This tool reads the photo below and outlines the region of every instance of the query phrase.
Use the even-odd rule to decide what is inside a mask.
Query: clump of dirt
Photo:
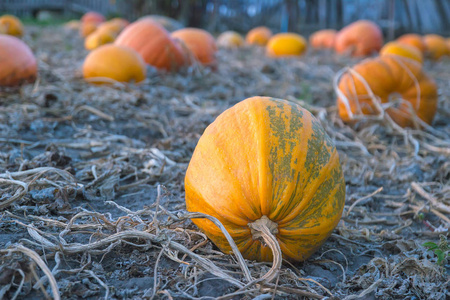
[[[58,295],[65,299],[85,298],[126,299],[146,298],[192,299],[200,297],[225,299],[238,298],[322,299],[328,297],[351,299],[387,299],[424,298],[443,299],[450,297],[448,260],[438,264],[438,255],[422,246],[424,242],[440,243],[440,235],[444,241],[450,225],[450,84],[450,59],[434,63],[426,62],[425,69],[437,82],[440,88],[439,107],[433,128],[424,130],[400,129],[385,120],[362,121],[352,127],[344,124],[337,114],[332,80],[338,70],[357,61],[327,52],[311,52],[298,59],[268,59],[261,48],[218,51],[218,71],[195,66],[179,74],[164,74],[151,70],[147,80],[142,85],[124,84],[93,86],[83,81],[80,70],[86,52],[80,39],[59,27],[43,28],[29,28],[25,41],[31,46],[39,61],[39,79],[35,84],[0,91],[0,298],[38,298]],[[227,255],[220,252],[189,220],[197,216],[186,212],[184,201],[184,174],[196,144],[204,129],[223,111],[241,100],[257,94],[297,101],[316,116],[337,146],[347,185],[345,210],[341,222],[330,238],[313,257],[301,263],[284,262],[275,284],[257,281],[272,265],[242,260],[238,253]]]

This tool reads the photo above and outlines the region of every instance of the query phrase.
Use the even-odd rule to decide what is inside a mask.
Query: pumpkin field
[[[306,37],[293,33],[275,34],[261,26],[252,37],[237,32],[216,33],[182,28],[171,33],[154,20],[108,22],[93,13],[69,24],[48,26],[26,25],[15,33],[0,25],[0,299],[443,299],[450,299],[450,246],[448,240],[450,224],[450,41],[436,35],[402,37],[414,42],[387,41],[374,22],[360,21],[341,30]],[[355,35],[344,39],[345,30]],[[427,48],[411,46],[418,41]]]

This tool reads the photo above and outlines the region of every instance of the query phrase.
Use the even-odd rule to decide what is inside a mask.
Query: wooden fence
[[[62,12],[66,16],[76,16],[91,10],[97,11],[105,15],[120,15],[130,20],[134,20],[143,15],[150,14],[163,14],[180,20],[188,26],[194,26],[203,27],[215,32],[232,29],[244,32],[257,25],[266,25],[277,31],[293,31],[307,34],[315,30],[323,28],[333,28],[338,29],[358,19],[371,19],[381,26],[388,37],[392,38],[405,32],[429,33],[434,32],[446,36],[450,35],[450,0],[0,0],[0,13],[5,12],[14,14],[21,17],[28,16],[35,16],[39,10],[53,10]]]

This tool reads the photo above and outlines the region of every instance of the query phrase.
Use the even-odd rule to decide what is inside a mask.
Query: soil
[[[53,293],[51,282],[55,279],[61,299],[216,299],[308,299],[448,299],[450,295],[450,266],[446,258],[440,264],[436,254],[422,245],[426,242],[436,242],[445,250],[450,222],[450,57],[437,62],[426,61],[423,68],[439,85],[439,104],[433,127],[419,130],[397,128],[385,120],[364,120],[352,125],[343,124],[337,113],[333,80],[340,69],[357,63],[360,59],[340,56],[328,51],[310,51],[300,58],[274,59],[265,57],[263,49],[249,47],[233,50],[219,49],[217,70],[195,66],[176,74],[162,73],[150,68],[147,80],[142,84],[91,85],[83,80],[80,70],[87,52],[76,32],[67,31],[61,27],[28,27],[24,40],[30,45],[39,62],[39,77],[35,84],[0,89],[0,204],[9,203],[0,209],[0,299],[44,299]],[[222,111],[255,94],[293,100],[311,111],[319,120],[337,146],[346,181],[346,202],[342,220],[330,238],[313,256],[304,262],[284,262],[275,283],[247,282],[235,256],[223,254],[193,225],[185,211],[184,192],[184,175],[197,142],[204,130]],[[258,279],[270,269],[271,264],[246,261],[252,277]],[[45,274],[43,264],[53,275],[51,281]],[[224,279],[220,276],[233,278],[240,284]]]

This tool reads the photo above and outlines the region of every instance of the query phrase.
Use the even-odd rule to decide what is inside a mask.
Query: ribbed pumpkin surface
[[[272,251],[258,240],[253,238],[248,224],[266,216],[278,226],[277,240],[286,259],[298,261],[308,258],[325,240],[332,232],[339,221],[343,209],[345,197],[345,185],[337,151],[321,125],[309,112],[293,102],[265,97],[254,97],[243,101],[221,114],[205,131],[198,143],[188,168],[185,180],[186,202],[188,211],[205,213],[219,219],[230,233],[245,258],[263,261],[272,260]],[[209,220],[194,218],[193,222],[224,252],[231,252],[228,243],[219,229]]]
[[[173,40],[167,30],[157,23],[148,19],[143,19],[129,25],[120,33],[115,42],[116,45],[129,47],[137,51],[142,57],[146,63],[159,69],[172,70],[176,70],[187,63],[187,59],[180,45]]]
[[[196,28],[184,28],[173,32],[171,35],[173,38],[180,39],[192,53],[199,62],[205,65],[212,65],[216,63],[215,55],[217,51],[217,47],[216,42],[213,36],[208,32],[204,30]]]
[[[0,86],[14,86],[19,85],[25,82],[34,82],[37,75],[37,62],[30,48],[21,40],[13,36],[0,34]]]
[[[433,80],[424,73],[422,69],[422,65],[410,59],[405,59],[398,56],[382,56],[373,59],[369,59],[362,62],[353,67],[353,70],[365,80],[370,90],[367,89],[363,82],[356,74],[348,73],[344,74],[339,83],[339,90],[345,95],[349,102],[349,107],[353,114],[362,114],[371,115],[380,113],[373,104],[369,96],[370,91],[380,99],[381,103],[386,103],[399,98],[403,98],[406,102],[386,109],[386,111],[397,124],[403,127],[409,127],[413,126],[410,108],[412,108],[420,119],[429,124],[431,124],[437,108],[437,87]],[[350,121],[349,113],[342,99],[338,98],[338,107],[341,118],[345,121]]]

